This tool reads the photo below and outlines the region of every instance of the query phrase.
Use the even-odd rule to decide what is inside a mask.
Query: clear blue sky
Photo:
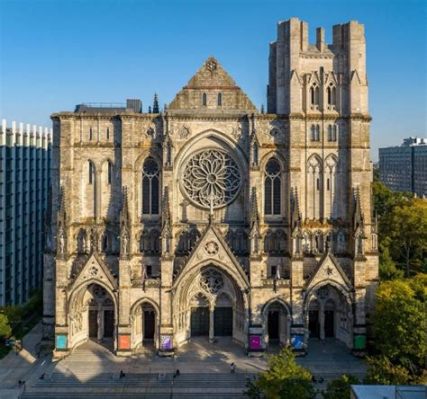
[[[371,132],[374,160],[377,147],[401,143],[401,138],[411,135],[427,136],[427,0],[373,0],[369,1],[335,0],[262,1],[244,0],[189,1],[185,0],[154,1],[106,0],[102,1],[56,0],[0,0],[0,118],[50,126],[49,114],[57,111],[73,110],[75,104],[83,102],[122,102],[127,98],[142,98],[146,109],[156,91],[159,95],[161,104],[168,103],[209,55],[214,55],[235,79],[257,106],[266,103],[268,44],[275,39],[277,22],[295,16],[309,22],[311,42],[317,25],[325,27],[329,40],[332,25],[353,19],[366,24],[368,77],[370,89],[370,111],[373,117]]]

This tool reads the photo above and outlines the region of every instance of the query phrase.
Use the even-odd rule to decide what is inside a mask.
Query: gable
[[[352,285],[348,277],[341,267],[337,261],[328,250],[324,257],[320,260],[318,265],[315,271],[312,276],[307,283],[307,289],[311,288],[321,282],[329,281],[334,282],[341,286],[351,289]]]
[[[236,282],[242,289],[249,287],[249,281],[247,275],[227,244],[222,236],[212,224],[210,224],[196,245],[189,257],[186,263],[176,278],[174,285],[175,287],[179,285],[185,275],[198,268],[211,263],[229,274],[233,277]]]
[[[209,57],[195,75],[190,79],[188,83],[176,96],[169,106],[168,111],[180,111],[196,110],[202,112],[222,112],[231,110],[235,110],[249,112],[257,112],[256,108],[252,103],[247,96],[218,62],[215,58]]]
[[[112,289],[117,288],[117,284],[115,279],[111,273],[108,267],[94,254],[92,254],[87,261],[77,276],[73,286],[77,287],[89,280],[95,280],[100,281]]]

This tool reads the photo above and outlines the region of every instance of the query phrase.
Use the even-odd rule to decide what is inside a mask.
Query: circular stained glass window
[[[236,162],[227,152],[217,149],[209,149],[195,154],[186,162],[182,179],[182,185],[186,194],[191,201],[204,208],[220,208],[230,203],[236,198],[241,186],[241,177],[240,170]]]

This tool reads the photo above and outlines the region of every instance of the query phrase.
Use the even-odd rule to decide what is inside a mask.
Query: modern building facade
[[[7,123],[3,119],[0,132],[0,306],[21,304],[27,301],[33,290],[42,286],[45,221],[50,185],[50,166],[52,131],[35,126],[12,123],[11,127],[7,127]]]
[[[271,46],[267,114],[261,113],[216,60],[210,57],[162,113],[143,113],[130,107],[78,110],[53,114],[53,209],[49,244],[45,266],[45,335],[55,334],[56,355],[63,355],[90,338],[110,342],[117,355],[129,355],[153,341],[160,354],[168,354],[195,336],[217,337],[230,336],[250,351],[263,351],[272,341],[291,345],[296,349],[309,349],[309,337],[336,337],[355,350],[364,350],[367,318],[378,279],[377,231],[372,219],[371,198],[372,167],[369,157],[369,125],[364,26],[356,22],[333,26],[333,44],[325,44],[323,29],[318,29],[317,44],[308,44],[308,24],[295,18],[278,24],[278,38]]]
[[[380,180],[391,190],[403,192],[411,192],[420,197],[427,197],[427,138],[411,138],[404,139],[401,146],[382,148],[379,149],[379,164]]]

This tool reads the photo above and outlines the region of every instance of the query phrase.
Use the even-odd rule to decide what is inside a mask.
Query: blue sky
[[[268,44],[275,39],[277,22],[295,16],[309,22],[311,42],[317,25],[325,27],[328,40],[331,35],[332,25],[353,19],[365,24],[367,37],[367,62],[370,91],[370,111],[373,117],[371,132],[374,160],[378,146],[398,145],[403,137],[412,135],[427,136],[427,0],[373,0],[369,1],[335,0],[264,1],[242,0],[193,1],[185,0],[154,1],[108,0],[101,1],[63,0],[0,0],[0,117],[35,124],[50,125],[49,115],[54,112],[74,109],[75,104],[83,102],[122,102],[127,98],[142,98],[146,109],[156,91],[159,95],[161,104],[168,103],[209,55],[214,55],[245,91],[257,106],[266,103]]]

